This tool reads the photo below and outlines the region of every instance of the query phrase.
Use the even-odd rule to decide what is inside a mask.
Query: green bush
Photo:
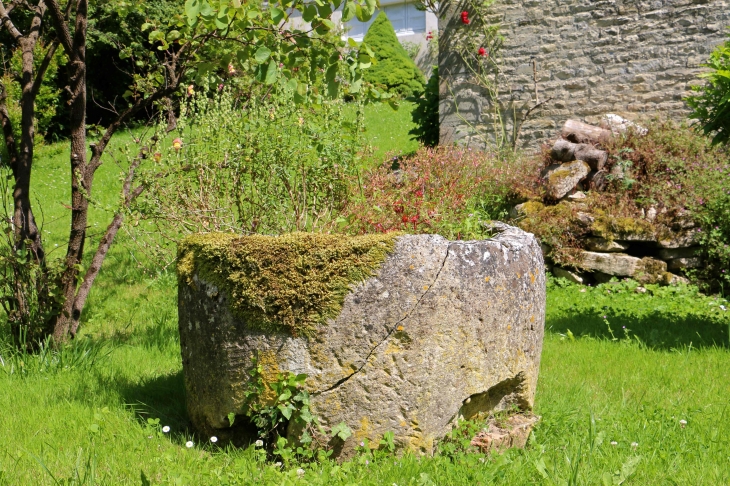
[[[727,144],[730,140],[730,39],[714,50],[705,66],[712,70],[700,76],[706,80],[705,84],[691,87],[695,94],[686,99],[693,111],[690,116],[699,120],[706,134],[714,134],[713,143],[720,143]]]
[[[404,97],[418,95],[424,91],[425,80],[423,75],[398,40],[392,25],[385,13],[381,12],[366,33],[363,42],[374,50],[377,62],[363,73],[365,80],[377,86],[390,92]]]
[[[53,121],[61,104],[61,89],[56,86],[56,78],[60,65],[63,61],[62,49],[58,49],[48,66],[44,80],[40,88],[36,99],[35,114],[35,131],[38,136],[45,137],[52,128]],[[0,80],[7,91],[7,106],[17,140],[20,138],[21,110],[20,102],[22,94],[22,88],[16,80],[22,76],[22,62],[20,49],[15,49],[11,58],[8,63]],[[47,50],[45,45],[39,42],[34,49],[35,63],[34,67],[37,71]]]
[[[416,106],[412,114],[413,121],[417,126],[408,133],[415,139],[427,146],[432,147],[438,145],[439,141],[439,80],[438,67],[434,66],[429,80],[423,94],[415,99]]]
[[[344,122],[344,102],[323,100],[321,104],[308,106],[294,103],[292,92],[253,95],[243,102],[228,87],[209,100],[204,87],[189,99],[178,122],[175,142],[164,141],[165,149],[154,155],[156,163],[148,167],[145,177],[148,190],[143,193],[139,209],[143,215],[160,223],[163,234],[170,236],[203,231],[272,234],[320,229],[334,222],[340,208],[348,201],[349,179],[356,170],[361,141],[358,122]]]

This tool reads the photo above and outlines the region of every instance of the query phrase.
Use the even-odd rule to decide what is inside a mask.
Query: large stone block
[[[229,235],[195,236],[180,245],[179,325],[189,416],[196,429],[205,434],[230,437],[228,413],[244,414],[244,391],[255,356],[267,381],[284,371],[308,374],[306,386],[311,395],[311,409],[327,427],[344,421],[355,434],[334,449],[337,456],[348,457],[357,443],[366,438],[377,444],[385,432],[392,431],[400,448],[429,453],[457,419],[514,406],[527,410],[532,407],[537,382],[544,326],[545,298],[544,262],[535,236],[502,224],[500,234],[488,240],[451,242],[437,235],[407,235],[394,237],[391,250],[365,279],[353,281],[347,293],[339,296],[339,312],[319,322],[307,333],[294,336],[287,325],[265,329],[240,316],[256,316],[256,309],[241,308],[241,296],[256,290],[251,284],[269,285],[256,275],[267,272],[266,264],[287,267],[288,249],[300,235],[281,237],[234,237]],[[274,258],[240,253],[248,238],[269,238]],[[309,236],[312,250],[349,237],[326,235]],[[296,268],[305,278],[317,268]],[[342,251],[332,258],[347,258],[347,251]],[[279,238],[289,238],[285,246]],[[311,261],[303,252],[301,258]]]

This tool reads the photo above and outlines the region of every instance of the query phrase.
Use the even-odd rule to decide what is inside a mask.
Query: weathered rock
[[[587,228],[591,227],[595,220],[595,219],[591,214],[583,212],[577,212],[576,215],[576,220],[583,226]]]
[[[588,197],[581,191],[576,191],[576,192],[567,196],[567,198],[571,201],[578,201],[586,199]]]
[[[579,144],[575,146],[574,153],[575,159],[585,161],[590,167],[592,171],[601,171],[604,167],[608,159],[608,152],[596,148],[590,144]]]
[[[525,216],[531,213],[537,212],[544,208],[544,204],[539,201],[526,201],[526,202],[518,204],[511,209],[510,208],[509,216],[513,219],[517,219]]]
[[[639,125],[616,114],[609,113],[604,116],[601,121],[601,127],[611,130],[615,134],[622,134],[630,129],[642,136],[649,132],[646,128]]]
[[[576,143],[591,143],[589,142],[605,143],[611,140],[613,135],[611,131],[575,120],[567,120],[564,125],[562,131],[562,136],[569,141]]]
[[[593,237],[588,237],[585,241],[587,249],[591,251],[612,253],[617,252],[622,252],[628,249],[630,245],[624,242],[608,240],[603,238]]]
[[[557,199],[561,199],[574,189],[578,183],[586,177],[590,171],[590,167],[584,162],[578,160],[557,165],[551,165],[544,171],[543,176],[546,183],[547,194],[549,198]]]
[[[591,171],[584,182],[585,185],[587,185],[588,189],[601,192],[606,190],[610,182],[607,171],[602,170],[600,171]]]
[[[667,260],[667,267],[669,271],[681,271],[686,269],[699,268],[702,266],[702,259],[699,257],[690,257],[686,258],[679,258],[671,259]]]
[[[582,251],[579,266],[587,271],[600,272],[610,275],[632,277],[642,283],[656,283],[661,281],[667,268],[665,262],[647,257],[643,258],[639,258],[620,253],[602,253]]]
[[[553,160],[557,162],[569,162],[575,160],[575,155],[574,155],[576,144],[566,140],[560,139],[555,142],[552,148],[550,155]]]
[[[584,276],[577,272],[575,272],[559,267],[555,266],[551,269],[554,276],[560,278],[564,278],[569,281],[575,283],[580,284],[584,284],[585,280]]]
[[[583,251],[581,254],[580,267],[589,271],[596,271],[615,276],[632,276],[635,272],[640,260],[639,258],[620,253],[602,253]]]
[[[663,282],[666,285],[678,285],[682,284],[687,285],[691,282],[687,278],[676,275],[670,272],[665,272]]]
[[[648,221],[653,222],[655,221],[657,215],[657,211],[655,207],[651,206],[647,211],[646,210],[645,217]]]
[[[658,251],[657,257],[663,260],[666,260],[682,258],[691,258],[697,256],[700,249],[699,247],[689,247],[687,248],[664,248]]]
[[[451,428],[455,419],[516,406],[527,411],[532,407],[537,380],[544,324],[545,298],[544,264],[538,242],[531,234],[500,224],[501,233],[489,240],[450,242],[437,235],[399,236],[392,251],[371,277],[351,287],[337,316],[318,326],[310,337],[253,329],[230,310],[235,297],[199,277],[195,247],[179,258],[193,264],[192,277],[182,280],[179,289],[179,322],[189,418],[200,433],[225,437],[229,427],[227,415],[244,413],[244,389],[256,355],[265,383],[270,383],[281,372],[306,373],[312,411],[326,427],[344,422],[355,432],[351,438],[335,446],[335,456],[342,458],[352,455],[355,444],[366,438],[376,444],[388,430],[394,432],[397,447],[427,453]],[[234,273],[243,271],[224,260],[219,263],[221,271]],[[245,237],[228,242],[233,253]],[[255,272],[259,261],[244,269]]]
[[[533,415],[527,415],[520,414],[510,416],[506,420],[498,422],[496,419],[490,419],[487,428],[479,432],[471,441],[471,445],[478,448],[482,453],[497,452],[501,452],[509,448],[524,448],[529,437],[531,431],[540,418]]]
[[[663,235],[659,238],[657,243],[660,247],[668,249],[687,248],[695,246],[699,243],[698,232],[692,229],[690,229],[685,231]]]

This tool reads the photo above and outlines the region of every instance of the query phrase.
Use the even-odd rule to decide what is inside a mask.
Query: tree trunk
[[[61,278],[62,295],[64,300],[62,310],[54,325],[53,337],[56,342],[62,342],[68,339],[72,321],[80,319],[80,309],[75,309],[74,305],[80,265],[83,255],[88,218],[88,202],[92,192],[93,171],[87,163],[85,118],[86,112],[86,65],[85,56],[87,20],[87,0],[76,0],[76,21],[73,39],[69,49],[64,44],[70,59],[70,84],[69,89],[71,93],[70,108],[71,152],[70,156],[71,178],[71,205],[72,209],[71,226],[64,268]]]
[[[576,143],[607,143],[612,137],[612,133],[611,131],[594,126],[575,120],[567,120],[562,130],[562,136],[571,142]]]

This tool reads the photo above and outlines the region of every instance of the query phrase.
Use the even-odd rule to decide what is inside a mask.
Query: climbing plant
[[[535,84],[534,97],[520,104],[509,90],[505,89],[502,50],[505,38],[501,33],[499,25],[490,22],[489,13],[496,0],[466,0],[459,15],[459,22],[450,34],[450,49],[458,58],[457,72],[445,72],[446,79],[453,78],[463,66],[467,76],[464,84],[478,88],[475,96],[485,95],[489,107],[486,124],[477,124],[484,121],[480,112],[475,123],[466,119],[459,110],[459,105],[453,83],[447,85],[454,99],[454,108],[459,118],[467,124],[472,132],[486,146],[495,146],[499,149],[516,150],[522,125],[535,111],[546,103],[549,99],[540,102],[537,89],[536,65],[533,63]],[[508,127],[508,117],[513,122]],[[470,102],[480,102],[471,98]],[[505,97],[510,101],[504,102]]]

